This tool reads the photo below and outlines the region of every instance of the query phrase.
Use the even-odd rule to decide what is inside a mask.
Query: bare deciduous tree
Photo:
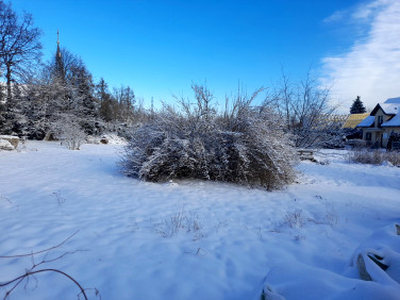
[[[136,98],[133,89],[129,86],[122,86],[119,88],[114,88],[113,93],[114,99],[117,101],[118,105],[118,114],[121,119],[128,120],[132,119],[133,117],[136,100]]]
[[[309,71],[305,78],[298,83],[293,83],[287,75],[282,72],[282,78],[279,84],[275,96],[277,109],[282,119],[284,119],[286,124],[287,130],[294,135],[295,143],[296,147],[313,147],[323,145],[326,138],[330,139],[330,134],[326,135],[336,126],[333,122],[329,122],[329,116],[333,114],[336,108],[330,106],[329,102],[330,98],[330,89],[322,87],[318,84],[317,80],[311,76]]]
[[[17,77],[21,75],[27,66],[40,59],[42,46],[39,39],[42,31],[34,26],[32,15],[25,13],[20,17],[13,11],[10,3],[6,4],[3,0],[0,0],[0,67],[6,79],[7,91],[7,98],[12,99],[12,82],[14,82]]]

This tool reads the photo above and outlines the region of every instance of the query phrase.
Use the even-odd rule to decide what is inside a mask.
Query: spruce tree
[[[57,31],[57,49],[54,62],[54,75],[57,81],[58,79],[60,84],[65,84],[66,79],[65,76],[66,76],[65,71],[64,62],[61,51],[60,46],[59,35],[59,31]]]
[[[360,99],[360,96],[356,96],[358,97],[354,100],[352,105],[350,109],[350,113],[353,114],[357,114],[366,113],[366,109],[363,103]]]

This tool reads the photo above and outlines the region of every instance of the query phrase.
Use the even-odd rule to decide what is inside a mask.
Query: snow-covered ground
[[[395,167],[347,164],[342,151],[326,151],[318,154],[316,158],[328,164],[301,162],[299,182],[290,186],[285,191],[270,192],[227,184],[196,181],[172,182],[160,184],[142,182],[122,176],[118,171],[120,145],[83,145],[80,151],[70,151],[56,143],[28,141],[13,152],[0,152],[0,283],[13,279],[44,260],[51,262],[38,265],[34,270],[54,268],[73,276],[85,289],[90,299],[96,299],[96,289],[104,299],[259,299],[263,289],[270,299],[281,299],[278,294],[289,299],[400,299],[400,236],[395,224],[400,222],[400,169]],[[10,295],[10,299],[75,299],[79,291],[76,285],[59,273],[43,272],[20,284]],[[359,272],[360,256],[372,281],[361,280]],[[367,256],[374,254],[388,267],[385,272]],[[3,257],[37,252],[61,244],[55,249],[25,257]],[[13,286],[0,289],[0,298]]]

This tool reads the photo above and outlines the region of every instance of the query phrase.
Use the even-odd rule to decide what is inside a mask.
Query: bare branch
[[[71,276],[64,272],[57,269],[39,269],[41,270],[28,271],[24,274],[17,277],[12,280],[5,283],[0,283],[0,287],[4,287],[11,284],[15,282],[17,282],[17,284],[13,286],[12,290],[7,291],[6,295],[3,299],[7,299],[10,294],[24,279],[36,274],[47,272],[53,272],[58,273],[66,277],[76,285],[80,289],[80,293],[83,295],[86,300],[88,299],[84,288],[80,285],[78,281],[77,281]]]
[[[78,295],[83,295],[84,299],[88,299],[85,290],[79,282],[70,275],[58,269],[50,268],[36,269],[38,266],[56,261],[61,259],[67,255],[76,253],[76,252],[84,250],[69,251],[62,254],[54,258],[47,259],[48,254],[53,250],[62,246],[80,231],[76,231],[75,233],[71,235],[67,238],[57,245],[44,250],[39,251],[28,254],[23,254],[7,256],[0,256],[0,258],[14,258],[31,257],[32,264],[31,268],[25,271],[25,273],[15,278],[3,283],[0,283],[0,287],[6,287],[12,284],[12,287],[5,293],[4,300],[9,298],[10,294],[26,279],[25,289],[29,282],[30,278],[32,278],[37,282],[35,275],[48,272],[58,273],[65,277],[76,285],[80,291]],[[38,263],[35,262],[35,255],[41,254],[45,253],[44,258]],[[101,297],[97,289],[94,289],[97,296]]]
[[[0,259],[9,259],[16,258],[33,256],[39,254],[51,251],[52,250],[60,247],[73,237],[80,231],[78,229],[76,232],[71,235],[63,241],[57,245],[55,246],[50,247],[50,248],[27,254],[21,254],[6,256],[0,256]]]

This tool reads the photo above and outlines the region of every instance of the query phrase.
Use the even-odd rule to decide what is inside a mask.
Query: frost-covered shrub
[[[396,166],[400,166],[400,152],[398,151],[394,151],[392,152],[387,152],[387,161],[391,163],[392,165]]]
[[[50,132],[55,139],[61,141],[63,145],[64,145],[70,150],[79,150],[80,146],[85,142],[86,135],[78,121],[73,119],[72,116],[66,115],[61,115],[58,121],[52,124]]]
[[[356,149],[358,150],[350,151],[347,156],[349,161],[352,162],[367,164],[381,164],[383,161],[382,153],[381,152],[377,150],[373,151],[369,151],[366,149]]]
[[[163,222],[154,224],[154,229],[155,227],[156,232],[160,233],[163,237],[172,237],[181,231],[185,231],[188,233],[192,233],[194,240],[200,239],[203,235],[202,231],[202,225],[197,214],[191,212],[187,212],[183,207],[182,210],[166,219]]]
[[[370,151],[363,149],[357,149],[359,150],[350,151],[347,156],[349,161],[357,163],[370,164],[379,165],[385,162],[389,162],[391,164],[396,166],[400,166],[400,152],[395,151],[391,152],[386,152],[378,150]]]
[[[368,149],[358,149],[356,150],[350,151],[347,156],[349,161],[352,162],[367,164],[371,164],[378,165],[383,163],[385,159],[384,160],[385,153],[378,150],[369,151]]]
[[[280,120],[274,112],[265,105],[258,107],[252,107],[251,103],[256,94],[249,98],[237,96],[231,108],[227,108],[223,114],[217,112],[211,106],[212,96],[208,90],[201,86],[193,85],[197,103],[194,105],[179,99],[180,111],[166,105],[163,110],[157,114],[147,123],[133,132],[122,162],[123,170],[127,175],[149,181],[163,181],[174,178],[178,179],[191,178],[238,183],[247,185],[264,187],[269,190],[283,187],[294,179],[295,173],[292,166],[296,156],[288,136],[283,132]]]
[[[305,224],[305,218],[304,218],[302,210],[295,210],[294,212],[288,213],[285,216],[285,221],[287,225],[291,228],[300,228],[304,226]]]

